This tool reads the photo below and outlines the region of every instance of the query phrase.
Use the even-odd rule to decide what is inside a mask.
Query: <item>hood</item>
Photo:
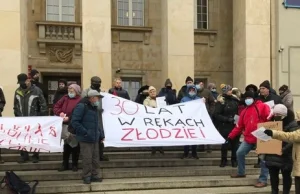
[[[186,86],[186,95],[190,98],[195,98],[197,95],[197,87],[196,89],[195,85],[190,85],[192,86]],[[189,91],[192,87],[195,91],[196,95],[192,97],[192,96],[189,95]]]
[[[258,91],[258,87],[257,86],[253,84],[250,84],[246,86],[245,91],[249,91],[250,88],[253,88],[256,93]]]
[[[147,85],[142,86],[138,91],[138,94],[141,94],[144,90],[148,90],[149,88],[149,86]]]
[[[170,79],[166,79],[165,84],[165,88],[168,84],[169,85],[173,86],[171,80]]]

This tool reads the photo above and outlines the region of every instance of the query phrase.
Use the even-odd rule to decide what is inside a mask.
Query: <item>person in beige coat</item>
[[[149,92],[149,96],[145,99],[143,103],[144,105],[149,107],[156,108],[157,106],[156,98],[157,94],[156,89],[152,86],[150,86],[148,90]],[[162,154],[164,154],[163,148],[161,147],[153,147],[151,148],[152,150],[152,155],[155,155],[156,153],[156,151],[158,151]]]
[[[300,131],[299,129],[295,131],[291,132],[288,132],[278,131],[266,129],[264,132],[266,134],[274,139],[276,139],[287,142],[292,143],[293,143],[292,157],[293,159],[293,175],[295,178],[295,188],[296,192],[294,193],[299,194],[300,192]]]

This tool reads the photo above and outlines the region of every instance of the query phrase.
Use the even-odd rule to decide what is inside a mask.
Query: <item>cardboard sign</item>
[[[259,154],[273,154],[282,155],[282,141],[277,140],[273,139],[268,141],[259,140],[258,138],[257,143],[257,148],[256,152]],[[283,131],[282,130],[282,121],[277,121],[279,122],[270,122],[260,123],[258,124],[258,128],[263,127],[266,129]]]

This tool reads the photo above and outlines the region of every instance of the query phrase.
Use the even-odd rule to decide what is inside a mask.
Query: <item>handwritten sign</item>
[[[141,105],[125,99],[105,93],[102,93],[103,97],[103,121],[105,133],[105,146],[120,147],[140,147],[163,146],[176,146],[189,145],[212,144],[223,144],[225,141],[214,126],[209,116],[203,100],[199,100],[158,108],[153,108]]]
[[[61,144],[61,140],[62,124],[63,119],[59,117],[48,116],[50,117],[22,117],[10,118],[0,117],[0,148],[5,148],[10,149],[21,150],[31,152],[62,152],[63,148]]]
[[[272,139],[268,141],[260,140],[258,138],[257,143],[257,153],[260,154],[274,154],[281,155],[282,145],[282,141]],[[264,127],[265,129],[278,130],[282,131],[282,121],[277,121],[279,122],[270,122],[260,123],[258,124],[258,128]]]

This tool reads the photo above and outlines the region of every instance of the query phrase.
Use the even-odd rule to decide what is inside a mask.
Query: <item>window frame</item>
[[[131,101],[135,101],[136,96],[137,98],[138,93],[134,94],[134,98],[133,100],[130,92],[130,91],[132,88],[132,82],[139,82],[140,84],[140,88],[137,89],[140,89],[142,87],[143,81],[142,77],[121,77],[122,83],[122,88],[127,90],[128,94],[129,94],[130,98]],[[129,88],[127,89],[123,87],[123,83],[125,82],[129,82]]]
[[[71,22],[69,21],[62,21],[62,15],[63,17],[62,12],[62,7],[63,7],[62,5],[62,1],[64,0],[58,0],[59,2],[59,7],[58,5],[59,9],[59,13],[58,16],[59,14],[59,19],[58,21],[48,20],[48,0],[46,0],[46,7],[45,5],[46,9],[46,21],[55,22]],[[76,21],[76,0],[72,0],[74,1],[74,16],[73,14],[74,18],[74,21],[70,23],[75,23]]]
[[[209,28],[209,0],[206,0],[206,7],[207,7],[206,11],[207,9],[206,14],[206,18],[207,24],[206,28],[198,28],[198,16],[197,18],[198,14],[197,9],[198,7],[197,0],[194,0],[194,29],[204,30],[208,30]]]
[[[119,0],[116,0],[116,24],[119,26],[129,26],[140,27],[144,27],[145,25],[145,9],[146,5],[145,7],[146,0],[141,0],[143,1],[142,18],[142,25],[138,26],[134,26],[133,23],[133,0],[128,0],[128,7],[129,5],[128,10],[128,25],[123,25],[119,24]]]

